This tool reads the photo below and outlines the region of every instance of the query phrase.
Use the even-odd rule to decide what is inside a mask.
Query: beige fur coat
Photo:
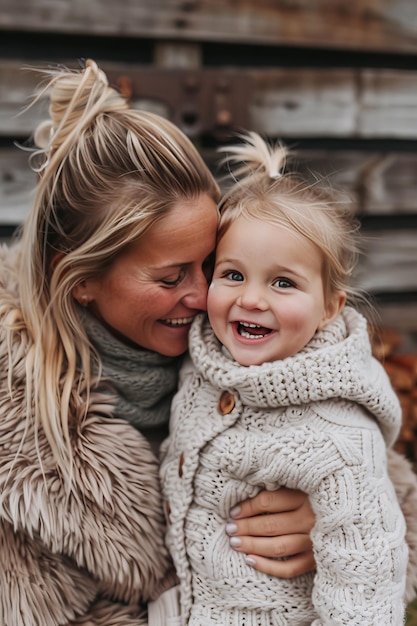
[[[68,496],[65,484],[57,469],[44,433],[40,429],[36,437],[32,416],[25,416],[24,395],[26,382],[25,361],[30,339],[22,321],[18,303],[14,253],[2,248],[0,252],[0,601],[0,626],[55,626],[62,625],[107,626],[138,626],[146,623],[145,602],[158,595],[160,584],[170,564],[164,541],[165,530],[161,508],[158,478],[158,463],[144,437],[126,422],[112,418],[108,397],[91,395],[87,417],[73,437],[75,491]],[[22,324],[19,339],[9,346],[5,340],[5,327],[10,322]],[[8,353],[13,358],[14,372],[12,380],[8,379]]]

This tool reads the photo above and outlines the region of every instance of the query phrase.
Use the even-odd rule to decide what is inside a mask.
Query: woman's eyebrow
[[[177,263],[172,263],[161,265],[157,265],[149,266],[153,269],[158,270],[166,270],[180,268],[182,267],[191,265],[191,262],[175,262]]]

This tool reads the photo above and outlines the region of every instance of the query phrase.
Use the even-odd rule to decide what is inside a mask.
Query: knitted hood
[[[190,354],[195,366],[210,382],[215,388],[234,390],[239,393],[243,403],[250,407],[275,408],[340,398],[358,403],[368,410],[377,421],[388,446],[392,445],[396,439],[401,421],[401,407],[384,368],[372,355],[366,320],[361,314],[349,307],[345,307],[344,311],[321,331],[317,333],[305,348],[294,356],[272,363],[246,367],[240,365],[225,354],[220,343],[214,335],[205,315],[199,315],[192,325],[190,336]]]

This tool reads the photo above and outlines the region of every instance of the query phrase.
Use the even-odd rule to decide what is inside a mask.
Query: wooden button
[[[178,470],[179,477],[182,478],[183,472],[182,470],[184,462],[184,453],[182,452],[179,459]]]
[[[228,392],[229,391],[224,391],[221,396],[218,405],[218,410],[222,415],[226,415],[230,413],[234,409],[235,405],[235,399],[232,393]]]

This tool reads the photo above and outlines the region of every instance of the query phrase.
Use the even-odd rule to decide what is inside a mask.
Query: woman
[[[164,433],[181,357],[187,349],[189,325],[198,312],[205,309],[207,261],[214,248],[217,223],[218,186],[191,143],[168,121],[147,113],[130,110],[121,96],[107,84],[106,77],[91,60],[82,72],[53,72],[48,86],[51,90],[50,121],[36,130],[34,143],[42,149],[33,157],[43,157],[33,209],[16,244],[1,251],[0,297],[0,481],[2,560],[0,568],[0,623],[10,626],[55,626],[59,624],[130,625],[146,624],[146,603],[174,584],[174,576],[164,544],[164,526],[159,494],[157,448]],[[315,567],[308,535],[315,520],[303,493],[265,493],[234,511],[237,520],[228,529],[243,540],[237,549],[257,555],[255,567],[273,575],[292,576]],[[403,491],[416,490],[415,479],[403,459],[399,459]],[[265,557],[299,554],[286,562]],[[284,512],[255,518],[257,512]],[[413,506],[409,497],[404,506]]]

